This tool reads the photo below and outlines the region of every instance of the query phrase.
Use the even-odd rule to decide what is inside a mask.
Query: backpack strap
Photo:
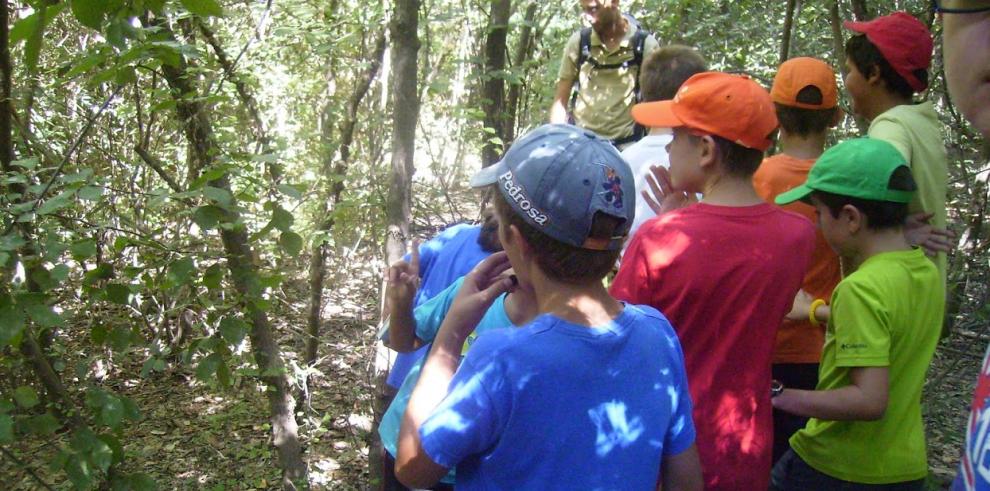
[[[570,110],[573,111],[575,107],[578,94],[580,87],[580,73],[582,65],[591,58],[590,54],[591,44],[591,27],[586,27],[581,29],[580,34],[578,58],[576,66],[577,68],[577,76],[575,79],[571,93],[569,105]]]

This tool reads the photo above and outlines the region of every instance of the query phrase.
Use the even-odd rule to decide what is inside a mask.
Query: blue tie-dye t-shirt
[[[544,314],[520,329],[494,330],[479,336],[452,380],[447,397],[420,428],[422,447],[434,462],[446,467],[458,466],[458,489],[656,489],[662,456],[679,454],[693,445],[695,433],[681,347],[671,325],[658,311],[646,306],[625,305],[624,311],[608,325],[591,328],[572,324],[554,316]]]

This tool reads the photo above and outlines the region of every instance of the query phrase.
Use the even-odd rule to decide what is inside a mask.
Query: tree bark
[[[254,252],[251,248],[245,226],[239,225],[231,228],[222,228],[220,233],[231,278],[251,326],[249,334],[253,354],[263,380],[268,386],[267,393],[273,437],[283,475],[282,486],[286,490],[308,487],[307,465],[303,459],[294,412],[295,405],[285,367],[266,312],[253,299],[260,290]],[[162,72],[168,84],[193,154],[191,159],[198,170],[211,167],[220,151],[206,109],[199,98],[189,96],[198,93],[189,80],[187,61],[182,57],[177,67],[163,63]],[[227,173],[211,181],[209,185],[233,193]],[[232,203],[225,212],[224,222],[232,224],[240,222],[236,203]],[[175,38],[164,22],[157,23],[169,37]]]
[[[865,0],[851,0],[851,4],[854,17],[855,21],[870,21],[873,17],[871,13]]]
[[[829,15],[831,31],[833,39],[833,55],[840,69],[843,79],[847,73],[844,61],[844,45],[845,43],[842,31],[839,9],[839,0],[832,0],[829,4]]]
[[[60,414],[69,426],[76,427],[82,424],[74,402],[67,392],[58,374],[53,368],[42,346],[31,322],[29,320],[24,327],[20,349],[30,365],[49,399],[58,403]],[[9,3],[3,0],[0,4],[0,168],[5,173],[14,172],[12,165],[14,157],[12,126],[13,109],[12,102],[12,66],[9,47]],[[35,231],[30,221],[17,224],[16,228],[26,243],[18,252],[22,259],[37,257],[38,249],[34,239]],[[38,261],[33,259],[24,259],[27,272],[27,289],[33,293],[43,293],[42,289],[33,279],[40,266]],[[10,182],[7,186],[8,192],[25,198],[26,188],[22,183]]]
[[[320,216],[326,217],[319,227],[320,232],[329,233],[334,226],[334,218],[329,213],[339,201],[344,188],[342,176],[346,174],[350,161],[354,134],[359,108],[380,70],[386,45],[385,33],[383,29],[376,37],[374,50],[363,77],[359,79],[348,101],[347,114],[339,127],[340,138],[339,155],[335,160],[331,152],[326,152],[323,168],[326,180],[330,184],[327,198],[322,201]],[[314,365],[318,354],[320,326],[322,322],[322,304],[323,288],[326,272],[327,245],[323,242],[314,245],[311,253],[309,269],[309,280],[310,294],[307,324],[307,336],[305,354],[305,362],[308,367]],[[329,148],[332,116],[328,107],[323,110],[324,148]]]
[[[787,0],[785,17],[779,62],[782,63],[788,59],[789,55],[796,2],[798,0]]]
[[[520,31],[519,41],[513,59],[513,67],[522,72],[522,80],[527,80],[529,70],[525,67],[525,63],[530,57],[534,47],[533,26],[539,4],[531,1],[527,7],[524,16],[524,21]],[[515,138],[516,128],[518,117],[519,103],[524,85],[521,81],[517,83],[511,83],[508,94],[505,111],[508,118],[504,126],[504,144],[509,145]]]
[[[485,50],[484,66],[482,76],[483,82],[481,103],[484,113],[485,139],[482,149],[482,166],[486,167],[495,163],[503,152],[506,139],[505,88],[506,40],[508,31],[508,23],[511,11],[511,0],[492,0],[491,5]]]

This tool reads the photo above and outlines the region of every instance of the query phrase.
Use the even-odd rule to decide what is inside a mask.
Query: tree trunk
[[[854,17],[855,21],[870,21],[873,17],[867,5],[866,0],[851,0],[851,4]]]
[[[847,73],[844,61],[844,45],[845,43],[842,31],[839,9],[839,0],[832,0],[829,4],[829,15],[831,31],[833,39],[833,55],[841,71],[843,79]]]
[[[779,63],[782,63],[788,59],[789,55],[796,2],[798,0],[787,0],[785,20],[784,24]]]
[[[50,401],[57,402],[60,415],[70,426],[75,427],[82,424],[74,402],[67,392],[58,374],[53,368],[31,321],[27,321],[22,334],[21,351],[29,363]],[[9,3],[3,0],[0,4],[0,168],[5,174],[14,172],[12,162],[14,158],[12,124],[13,109],[12,104],[12,67],[9,46]],[[26,259],[38,256],[38,249],[34,239],[35,231],[31,222],[17,223],[16,228],[26,243],[18,252],[26,267],[27,289],[33,293],[43,293],[42,289],[33,279],[41,266],[37,259]],[[10,194],[26,197],[26,186],[12,180],[6,186]]]
[[[485,138],[482,150],[482,166],[486,167],[495,163],[502,154],[506,140],[505,92],[504,88],[505,80],[504,72],[506,63],[506,42],[509,18],[511,11],[511,0],[492,0],[485,49],[484,67],[482,76],[483,82],[481,103],[485,114],[484,122]]]
[[[282,486],[285,491],[308,487],[307,465],[303,459],[294,412],[295,405],[285,367],[267,315],[252,299],[260,289],[254,253],[251,248],[246,227],[242,225],[221,229],[220,233],[231,278],[251,326],[249,334],[253,354],[262,378],[268,387],[267,393],[273,437],[283,475]],[[178,66],[162,64],[162,71],[176,103],[176,110],[185,130],[186,136],[193,152],[192,160],[198,169],[206,169],[212,166],[220,149],[201,98],[189,96],[196,93],[190,81],[185,58],[181,58]],[[236,202],[231,204],[225,212],[223,222],[231,224],[240,223]],[[226,173],[210,181],[209,185],[233,193],[228,177]],[[170,32],[164,22],[157,22],[164,32]]]
[[[419,0],[396,0],[391,28],[392,54],[392,107],[393,113],[391,175],[386,203],[387,233],[385,255],[389,264],[401,258],[405,252],[405,242],[409,237],[409,226],[411,215],[411,180],[414,170],[415,136],[419,110],[417,86],[417,57],[420,44],[418,36],[418,20]]]
[[[340,141],[338,159],[328,152],[323,165],[325,178],[330,185],[327,198],[323,200],[320,216],[326,217],[319,227],[320,232],[329,233],[334,225],[334,219],[329,213],[338,202],[344,189],[343,178],[348,169],[359,108],[379,72],[383,59],[386,43],[384,29],[376,37],[375,48],[363,77],[358,82],[348,102],[346,118],[339,125]],[[309,280],[310,294],[307,325],[307,337],[305,355],[306,366],[313,366],[317,358],[319,335],[321,322],[323,286],[326,272],[327,245],[323,242],[314,245],[311,254],[309,269]],[[332,116],[328,107],[323,110],[324,148],[329,148]]]
[[[529,70],[525,67],[525,63],[531,55],[534,46],[533,25],[539,4],[532,1],[527,7],[520,33],[519,41],[513,59],[513,67],[521,71],[521,81],[517,83],[511,83],[508,94],[505,112],[508,118],[504,126],[504,144],[509,145],[515,138],[519,109],[519,103],[523,87],[523,80],[527,80]]]

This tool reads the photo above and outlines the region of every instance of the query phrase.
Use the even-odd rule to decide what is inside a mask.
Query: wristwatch
[[[770,394],[771,392],[771,398],[777,397],[783,392],[785,388],[784,384],[777,380],[772,380]]]

